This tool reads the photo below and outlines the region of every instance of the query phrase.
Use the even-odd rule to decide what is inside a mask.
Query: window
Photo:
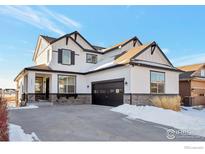
[[[67,49],[59,49],[58,54],[58,63],[64,64],[67,65],[74,65],[75,57],[75,52]]]
[[[201,70],[201,76],[205,77],[205,70]]]
[[[97,55],[92,54],[88,54],[87,52],[86,57],[86,62],[88,63],[92,63],[96,64],[97,62]]]
[[[63,50],[62,53],[62,64],[69,64],[67,65],[71,64],[71,51],[65,50]]]
[[[35,82],[35,93],[43,93],[43,78],[41,77],[36,77]]]
[[[59,83],[58,85],[59,93],[75,93],[76,85],[75,86],[76,81],[76,77],[74,76],[68,76],[60,75],[58,79],[58,83]]]
[[[151,71],[150,74],[151,80],[150,78],[151,83],[150,84],[150,89],[151,93],[159,93],[157,94],[164,93],[165,91],[165,73],[161,72],[159,72]]]

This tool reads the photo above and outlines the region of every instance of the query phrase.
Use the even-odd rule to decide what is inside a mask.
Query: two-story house
[[[180,71],[174,67],[159,47],[155,41],[144,45],[136,36],[112,47],[106,48],[93,45],[84,38],[79,32],[76,31],[58,38],[54,38],[40,35],[38,39],[33,58],[35,66],[25,68],[19,73],[15,79],[17,86],[17,93],[18,103],[46,100],[53,102],[64,102],[76,104],[84,104],[82,103],[117,106],[124,103],[135,104],[150,104],[150,98],[157,95],[160,96],[171,96],[179,94],[179,75]]]
[[[179,87],[179,92],[181,97],[184,104],[185,105],[205,105],[205,66],[204,62],[199,64],[188,65],[179,67],[177,68],[185,72],[183,73],[181,73],[179,77],[180,78]]]

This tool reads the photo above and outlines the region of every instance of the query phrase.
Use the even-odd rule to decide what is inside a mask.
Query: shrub
[[[7,107],[6,100],[5,100],[1,98],[0,99],[0,141],[7,141],[9,140],[8,135],[8,119],[7,115],[8,117]]]
[[[181,100],[180,96],[176,96],[170,97],[163,96],[161,97],[157,96],[155,97],[150,100],[154,106],[165,109],[168,109],[176,111],[180,111],[180,104]]]

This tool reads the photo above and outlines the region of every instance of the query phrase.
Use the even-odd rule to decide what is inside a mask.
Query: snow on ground
[[[8,107],[9,110],[24,109],[33,109],[38,108],[38,106],[30,104],[29,105],[21,107]]]
[[[127,115],[129,119],[140,119],[156,123],[173,127],[178,129],[191,131],[189,132],[193,133],[191,134],[203,136],[205,137],[205,109],[201,110],[197,110],[190,107],[184,108],[187,110],[181,110],[180,112],[176,112],[171,110],[166,110],[161,108],[150,106],[138,106],[125,104],[111,109],[111,111],[118,112]]]
[[[21,126],[13,124],[10,123],[9,126],[9,141],[40,141],[39,139],[33,131],[31,134],[26,134],[22,128],[21,127]]]

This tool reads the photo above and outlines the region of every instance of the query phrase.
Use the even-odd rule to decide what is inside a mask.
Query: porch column
[[[28,90],[27,88],[28,92],[28,100],[29,102],[34,101],[35,101],[35,94],[34,96],[35,92],[35,72],[29,71],[28,74]]]
[[[56,102],[57,98],[58,88],[58,75],[53,73],[51,77],[51,79],[50,86],[51,84],[50,88],[51,86],[50,92],[50,96],[52,97],[50,97],[52,102]]]

